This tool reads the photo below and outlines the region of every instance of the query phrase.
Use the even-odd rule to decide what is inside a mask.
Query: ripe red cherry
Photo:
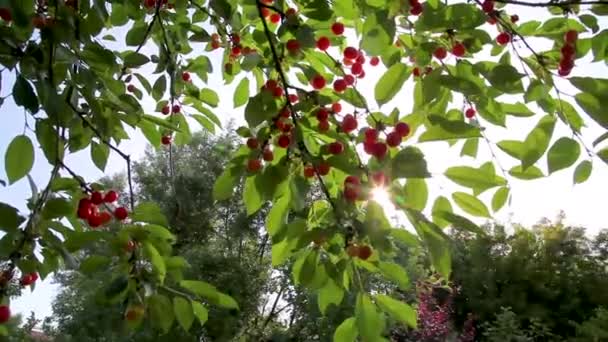
[[[234,56],[238,56],[240,55],[242,51],[241,52],[241,47],[239,46],[233,46],[231,50],[231,54]]]
[[[282,129],[281,127],[281,131],[285,133],[289,133],[292,130],[293,126],[289,123],[284,123]]]
[[[90,206],[86,206],[88,207],[79,207],[77,213],[78,218],[85,220],[88,219],[91,214],[92,211]]]
[[[169,105],[165,105],[161,110],[162,114],[167,115],[170,113],[170,107]]]
[[[331,28],[332,32],[336,35],[342,35],[344,32],[344,25],[341,23],[335,22],[337,23],[332,24]]]
[[[275,24],[279,23],[281,19],[280,15],[277,13],[273,13],[270,17],[270,21]]]
[[[337,113],[341,112],[342,108],[341,104],[336,102],[332,104],[332,111],[333,113]]]
[[[0,18],[6,22],[11,22],[12,20],[12,14],[9,8],[0,8]]]
[[[241,41],[239,34],[235,32],[234,32],[230,34],[230,39],[233,44],[240,44],[240,40]]]
[[[287,148],[290,144],[291,140],[289,136],[285,134],[281,134],[283,135],[280,135],[277,142],[279,147],[283,148]]]
[[[364,133],[366,142],[374,142],[377,140],[378,136],[378,132],[376,129],[372,128],[367,128]]]
[[[107,192],[105,196],[104,197],[104,202],[107,203],[111,203],[115,202],[118,198],[118,195],[116,191],[110,190],[112,191]]]
[[[382,142],[377,142],[373,145],[372,154],[373,155],[378,159],[383,159],[386,155],[388,148],[386,144]]]
[[[372,254],[372,250],[370,246],[366,245],[362,246],[360,246],[358,250],[358,257],[363,260],[367,260]]]
[[[137,245],[133,240],[129,240],[125,246],[125,248],[124,246],[125,251],[129,252],[133,252],[137,247]]]
[[[265,89],[272,91],[273,89],[278,87],[278,82],[276,80],[272,79],[268,79],[265,84]]]
[[[132,93],[133,92],[134,92],[136,88],[133,84],[129,84],[127,87],[127,91]]]
[[[442,47],[439,47],[435,49],[433,53],[434,57],[435,57],[440,60],[444,59],[447,55],[447,53],[446,49]]]
[[[326,80],[321,75],[317,75],[313,77],[311,81],[311,86],[312,84],[313,88],[318,90],[324,88],[326,84]]]
[[[403,122],[400,122],[395,125],[394,129],[396,133],[400,135],[399,136],[403,138],[408,136],[410,132],[410,128],[408,124]]]
[[[360,191],[359,187],[346,187],[344,190],[344,196],[349,202],[353,202],[357,200],[359,196]]]
[[[297,53],[300,48],[300,44],[298,40],[294,39],[291,39],[287,41],[286,46],[287,50],[292,53]]]
[[[183,72],[182,75],[182,80],[185,82],[189,82],[191,79],[191,75],[187,72]]]
[[[5,323],[9,320],[11,316],[11,312],[9,306],[5,305],[1,305],[0,308],[0,324],[4,324]],[[2,18],[6,21],[7,21],[3,16]]]
[[[181,109],[182,108],[178,105],[176,104],[172,106],[172,112],[175,113],[180,113]]]
[[[273,89],[273,96],[276,98],[282,97],[283,95],[283,88],[279,87],[277,87]]]
[[[218,49],[220,46],[220,42],[217,40],[212,40],[211,42],[211,46],[213,50]]]
[[[570,44],[567,44],[563,46],[560,51],[561,51],[562,57],[570,59],[575,56],[576,51],[574,46]]]
[[[358,63],[355,63],[351,66],[351,70],[352,74],[357,75],[361,74],[362,71],[363,73],[363,68],[362,64]]]
[[[101,221],[102,225],[105,224],[106,224],[111,221],[112,217],[113,216],[109,213],[110,212],[104,211],[99,214]]]
[[[377,66],[378,65],[380,60],[379,59],[377,56],[375,56],[370,59],[370,65],[375,66]]]
[[[501,32],[496,38],[496,42],[500,45],[504,45],[510,42],[511,40],[511,35],[507,32]]]
[[[469,119],[474,117],[476,113],[476,110],[473,108],[468,108],[465,112],[465,114],[466,118],[470,118]]]
[[[350,244],[346,249],[346,254],[352,258],[357,257],[359,253],[359,247],[356,245]]]
[[[461,57],[465,55],[466,51],[465,45],[459,42],[455,44],[454,44],[452,48],[452,54],[457,57]]]
[[[156,2],[156,0],[145,0],[145,6],[149,8],[151,8],[155,6]]]
[[[358,76],[359,79],[361,79],[365,77],[365,72],[363,69],[360,74]]]
[[[114,213],[114,217],[118,220],[123,220],[127,218],[128,216],[128,212],[126,208],[124,207],[119,207],[115,209]]]
[[[96,191],[94,191],[91,196],[91,200],[93,204],[98,205],[102,203],[103,203],[103,196],[100,192]]]
[[[419,77],[421,73],[419,68],[418,67],[414,67],[412,73],[415,77]]]
[[[376,171],[378,172],[375,172],[371,175],[372,181],[373,182],[375,186],[381,187],[385,185],[387,181],[385,174],[381,171]]]
[[[310,166],[305,166],[304,169],[304,176],[307,178],[311,178],[315,176],[315,171],[314,167]]]
[[[350,66],[355,63],[355,61],[351,59],[345,58],[343,58],[343,64],[346,66]]]
[[[366,59],[362,51],[361,50],[358,56],[355,61],[357,62],[355,63],[364,64],[366,61]]]
[[[291,114],[291,113],[288,107],[284,107],[281,111],[279,115],[284,118],[290,118]]]
[[[324,36],[318,39],[316,43],[316,47],[321,50],[324,51],[328,49],[330,45],[330,39]]]
[[[87,222],[91,228],[96,228],[102,225],[102,218],[100,215],[96,214],[91,214],[93,215],[90,215]]]
[[[354,185],[360,185],[360,179],[356,176],[350,175],[346,177],[344,181],[345,186]]]
[[[28,273],[30,274],[25,274],[21,277],[20,281],[20,285],[23,286],[28,286],[34,283],[38,278],[38,274],[36,273]]]
[[[333,86],[334,90],[339,93],[344,91],[347,87],[347,84],[345,80],[343,79],[338,79],[334,81]]]
[[[248,171],[253,173],[257,172],[262,168],[262,164],[261,160],[257,159],[249,159],[248,162],[247,167]]]
[[[272,150],[271,150],[267,148],[263,150],[263,160],[269,162],[273,160],[274,158]]]
[[[350,47],[346,47],[344,51],[344,57],[348,59],[356,59],[359,53],[357,49],[349,46]]]
[[[265,18],[269,16],[270,15],[270,11],[269,9],[264,7],[265,8],[261,8],[261,12],[263,17]]]
[[[289,100],[291,104],[298,102],[299,99],[297,95],[293,94],[290,94],[289,96]]]
[[[212,33],[211,35],[211,39],[213,40],[217,40],[216,41],[220,39],[220,37],[218,33]]]
[[[421,4],[419,3],[414,3],[410,8],[410,14],[415,16],[419,16],[423,12],[423,8]]]
[[[349,74],[350,75],[346,75],[345,74],[344,79],[348,86],[349,85],[353,85],[355,82],[355,78],[354,76]]]
[[[558,75],[564,77],[569,75],[571,71],[571,69],[565,69],[559,68],[558,71]]]
[[[161,141],[162,145],[170,145],[171,143],[171,136],[162,136]]]
[[[574,65],[574,61],[570,59],[561,59],[559,65],[559,69],[562,69],[570,71],[573,69]]]
[[[388,146],[393,147],[399,146],[402,140],[402,137],[396,132],[394,131],[387,134],[386,142]]]
[[[519,20],[519,16],[517,15],[512,15],[510,18],[512,23],[514,24],[518,22]]]
[[[578,35],[577,31],[573,30],[570,30],[565,33],[564,38],[565,42],[569,44],[575,44],[577,40],[578,36]]]
[[[257,149],[259,145],[258,140],[255,138],[249,138],[246,143],[249,148],[252,149]]]
[[[325,162],[321,162],[316,168],[316,169],[319,174],[319,175],[324,176],[328,174],[330,170],[330,166],[329,164]]]
[[[485,0],[482,4],[482,10],[486,13],[488,13],[493,12],[494,8],[494,1],[490,0]]]
[[[344,147],[342,143],[338,142],[333,142],[329,144],[328,149],[331,154],[337,155],[341,154],[344,150]]]
[[[295,8],[291,8],[290,6],[286,12],[286,16],[293,16],[297,14],[297,10]]]
[[[358,125],[358,123],[355,117],[351,114],[347,114],[344,118],[342,122],[342,126],[341,127],[343,132],[348,133],[349,133],[356,129]]]
[[[320,121],[325,121],[328,119],[329,115],[329,114],[328,110],[322,107],[323,108],[319,108],[316,113],[316,118]]]
[[[319,121],[318,130],[321,132],[327,132],[329,130],[330,126],[329,121],[325,120],[326,121]]]
[[[493,15],[489,15],[491,16],[487,19],[487,23],[491,25],[495,25],[497,21],[497,18]]]

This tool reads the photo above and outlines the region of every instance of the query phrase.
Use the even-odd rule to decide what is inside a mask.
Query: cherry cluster
[[[20,286],[24,287],[29,286],[35,283],[39,279],[39,275],[35,271],[30,273],[26,273],[22,275],[19,281]],[[6,323],[11,317],[11,311],[9,305],[0,305],[0,324]],[[9,282],[13,279],[13,270],[9,270],[0,273],[0,282],[3,287]]]
[[[168,0],[143,0],[144,4],[144,8],[145,7],[149,9],[156,8],[157,5],[162,6],[164,6],[169,9],[173,9],[174,7],[174,5],[168,3]]]
[[[77,214],[78,218],[85,220],[91,228],[97,228],[110,222],[114,216],[114,218],[119,221],[125,220],[128,216],[128,211],[125,207],[119,206],[114,208],[112,213],[110,212],[111,208],[110,205],[118,200],[118,194],[114,191],[108,191],[105,195],[95,190],[90,197],[82,198],[79,202]],[[102,206],[102,210],[100,212],[100,206]]]
[[[410,128],[408,124],[403,122],[399,122],[394,127],[392,131],[386,134],[386,138],[383,142],[379,137],[379,131],[375,128],[367,127],[364,132],[365,138],[363,144],[363,148],[366,153],[380,160],[384,158],[388,151],[388,147],[398,147],[402,142],[403,138],[407,137],[410,133]]]
[[[368,245],[364,245],[350,244],[346,249],[347,254],[351,257],[354,258],[356,257],[366,261],[373,253],[373,252],[372,248]]]
[[[492,25],[496,24],[498,20],[499,13],[495,9],[495,4],[493,0],[486,0],[481,5],[482,9],[488,16],[487,22]],[[503,46],[511,42],[512,38],[511,33],[503,31],[497,35],[496,40],[497,44]],[[511,17],[511,22],[515,23],[520,19],[516,14]]]
[[[578,37],[578,32],[574,30],[570,30],[565,33],[564,38],[564,44],[560,50],[561,54],[561,58],[559,64],[558,70],[558,74],[563,77],[568,76],[571,72],[574,67],[574,61],[576,57],[576,44]]]

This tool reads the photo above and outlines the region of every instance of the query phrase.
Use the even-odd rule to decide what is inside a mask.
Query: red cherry
[[[328,110],[322,107],[323,108],[319,108],[316,113],[316,118],[320,121],[325,121],[328,119],[329,115],[329,114]]]
[[[336,35],[342,35],[344,32],[344,25],[341,23],[337,23],[332,24],[331,28],[332,32]]]
[[[231,50],[231,54],[234,56],[239,56],[241,53],[241,47],[239,46],[233,46]]]
[[[281,19],[280,15],[277,13],[273,13],[270,17],[270,21],[275,24],[279,23]]]
[[[374,142],[377,140],[378,136],[378,130],[377,130],[373,128],[367,128],[364,133],[365,135],[365,141],[368,142]]]
[[[245,55],[248,55],[252,53],[252,49],[249,47],[245,47],[242,49],[242,53]]]
[[[118,220],[123,220],[127,218],[128,216],[128,212],[126,208],[124,207],[119,207],[115,209],[114,213],[114,217]]]
[[[329,164],[325,162],[321,162],[316,168],[316,169],[319,174],[319,175],[324,176],[328,174],[330,170],[330,166]]]
[[[10,307],[6,305],[1,305],[0,308],[0,324],[4,324],[5,323],[10,319],[11,315]],[[5,19],[4,16],[0,15],[5,21],[9,21]]]
[[[330,126],[329,121],[325,120],[326,121],[319,121],[318,130],[321,132],[327,132],[329,130]]]
[[[257,172],[262,168],[262,164],[261,160],[257,159],[249,159],[248,162],[247,167],[248,171],[253,173]]]
[[[351,244],[346,248],[346,253],[352,258],[357,257],[359,253],[359,247],[355,245]]]
[[[494,1],[490,0],[485,0],[482,4],[482,9],[485,13],[489,13],[494,11]]]
[[[355,82],[355,78],[354,76],[349,74],[350,75],[346,75],[345,74],[344,79],[348,86],[349,85],[353,85]]]
[[[358,56],[355,61],[357,62],[355,63],[363,64],[367,61],[366,60],[365,56],[362,51],[360,51]]]
[[[291,39],[287,41],[286,46],[287,50],[292,53],[296,53],[300,48],[300,42],[295,39]]]
[[[162,136],[161,141],[162,145],[170,145],[171,143],[171,136]]]
[[[326,82],[322,75],[317,75],[313,77],[311,81],[311,86],[312,84],[313,88],[318,90],[324,88],[326,84]]]
[[[345,80],[343,79],[338,79],[334,81],[333,86],[333,87],[335,91],[340,93],[347,89],[347,84]]]
[[[112,191],[107,192],[104,198],[104,202],[107,203],[111,203],[115,202],[118,198],[118,195],[116,191],[110,190]]]
[[[373,146],[372,154],[378,159],[382,159],[385,157],[388,150],[388,148],[386,144],[381,142],[376,142]]]
[[[474,117],[476,113],[476,110],[473,108],[468,108],[465,112],[465,116],[470,119]]]
[[[91,228],[96,228],[102,225],[102,218],[101,216],[96,214],[91,214],[88,219],[88,223]]]
[[[169,105],[165,105],[161,110],[162,114],[167,115],[170,113],[170,107]]]
[[[362,64],[361,64],[357,62],[351,66],[351,70],[352,74],[357,75],[361,74],[363,72],[363,68]]]
[[[277,87],[273,89],[273,96],[276,98],[282,97],[283,95],[283,88],[279,87]]]
[[[562,58],[560,61],[559,65],[559,69],[562,69],[570,71],[573,69],[574,65],[574,61],[570,59],[566,59]]]
[[[272,91],[273,89],[278,87],[278,82],[276,80],[270,79],[266,81],[265,85],[265,89]]]
[[[447,53],[446,49],[442,47],[439,47],[434,50],[433,54],[436,58],[440,60],[444,59],[447,55]]]
[[[269,162],[273,160],[274,158],[273,151],[267,148],[263,150],[263,160]]]
[[[379,171],[375,172],[371,175],[372,181],[373,182],[375,186],[381,187],[385,185],[387,182],[387,180],[385,175],[382,171]]]
[[[415,16],[419,16],[423,12],[423,8],[421,4],[419,3],[414,3],[410,8],[410,14]]]
[[[344,56],[343,60],[343,64],[346,66],[350,66],[355,63],[355,61],[351,59],[345,58]]]
[[[35,272],[32,273],[24,274],[21,279],[19,283],[23,286],[28,286],[34,283],[38,280],[38,274]]]
[[[358,185],[360,185],[361,184],[360,179],[356,176],[350,175],[346,177],[344,182],[345,186]]]
[[[234,32],[230,34],[230,39],[233,44],[240,44],[241,39],[238,33]]]
[[[191,79],[191,77],[189,73],[187,72],[183,72],[182,75],[182,80],[185,82],[189,82]]]
[[[487,23],[491,25],[495,25],[497,22],[497,18],[495,16],[491,15],[490,16],[487,20]]]
[[[365,246],[360,246],[358,249],[358,257],[363,260],[367,260],[372,254],[372,250],[370,246],[364,245]]]
[[[91,200],[93,204],[98,205],[102,203],[103,203],[103,196],[100,192],[96,191],[94,191],[91,196]]]
[[[6,22],[11,22],[12,20],[12,14],[9,8],[0,8],[0,18]]]
[[[562,57],[570,59],[575,56],[576,52],[576,50],[574,46],[570,44],[567,44],[563,46],[560,51],[561,51]]]
[[[347,114],[344,118],[342,122],[342,126],[341,127],[343,132],[348,133],[349,133],[356,129],[358,125],[358,123],[355,117],[351,114]]]
[[[564,38],[565,42],[569,44],[575,44],[578,38],[578,32],[574,30],[570,30],[565,33]]]
[[[126,243],[128,244],[124,247],[125,251],[129,252],[133,252],[137,247],[137,244],[132,240],[130,240]]]
[[[558,71],[558,75],[564,77],[569,75],[571,71],[571,69],[565,69],[559,68]]]
[[[255,138],[249,138],[246,143],[249,148],[252,149],[257,149],[259,145],[258,140]]]
[[[270,14],[270,10],[267,8],[263,7],[262,9],[261,7],[261,12],[263,17],[265,18],[269,16]]]
[[[330,45],[330,39],[324,36],[318,39],[316,43],[316,47],[321,50],[324,51],[328,49]]]
[[[279,136],[278,141],[278,146],[282,148],[287,148],[290,144],[291,140],[289,136],[285,134],[283,134]]]
[[[421,73],[419,68],[418,67],[414,67],[412,72],[415,77],[419,77]]]
[[[307,178],[311,178],[315,176],[315,171],[314,167],[310,166],[305,166],[304,169],[304,176]]]
[[[92,202],[89,198],[83,198],[79,200],[79,208],[83,208],[84,207],[89,208],[91,207],[93,203]]]
[[[78,208],[77,214],[78,218],[85,220],[88,219],[91,214],[91,208],[90,206],[88,207],[82,207]]]
[[[512,23],[514,24],[518,22],[519,20],[519,16],[517,15],[512,15],[510,18]]]
[[[295,16],[297,14],[297,10],[295,8],[291,8],[291,7],[285,12],[286,16]]]
[[[177,104],[176,104],[172,106],[172,113],[180,113],[181,109],[181,107]]]
[[[136,88],[133,84],[129,84],[127,87],[127,91],[132,93],[133,92],[137,89]]]
[[[344,51],[344,57],[348,59],[356,59],[359,53],[357,49],[353,47],[346,47]]]
[[[370,65],[375,66],[377,66],[378,65],[380,60],[379,59],[379,58],[375,56],[370,59]]]
[[[288,107],[284,107],[281,111],[279,115],[284,118],[290,118],[291,114],[291,113]]]
[[[149,8],[155,7],[156,1],[157,0],[145,0],[145,1],[144,5]]]
[[[452,48],[452,54],[457,57],[461,57],[465,55],[466,51],[466,49],[464,45],[462,43],[458,42],[459,43],[454,44]]]
[[[293,94],[290,94],[289,96],[289,100],[291,104],[298,102],[299,99],[297,95]]]
[[[344,196],[348,201],[353,202],[357,200],[359,196],[360,191],[359,187],[348,187],[344,189]]]
[[[211,42],[211,46],[213,50],[218,49],[220,46],[220,42],[216,40],[212,40]]]
[[[399,146],[402,140],[402,137],[396,132],[394,131],[387,134],[386,142],[388,146],[392,147],[396,147]]]
[[[218,33],[212,33],[211,35],[211,39],[213,40],[217,40],[216,41],[220,39],[220,37]]]
[[[106,224],[111,221],[112,217],[112,216],[109,212],[105,211],[104,211],[99,214],[99,217],[100,215],[102,225],[105,224]]]
[[[361,79],[365,77],[365,73],[363,69],[360,74],[358,76],[359,79]]]
[[[292,125],[289,123],[284,123],[282,129],[281,127],[281,131],[285,133],[289,133],[292,129]]]
[[[341,112],[342,108],[341,104],[336,102],[332,104],[332,111],[333,113],[337,113]]]
[[[496,38],[496,42],[500,45],[504,45],[510,42],[511,40],[511,35],[507,32],[501,32]]]
[[[403,138],[408,136],[410,132],[410,128],[408,124],[403,122],[400,122],[395,125],[394,129],[396,133],[400,135],[399,136]]]
[[[337,155],[341,154],[344,150],[344,147],[342,143],[336,141],[329,144],[328,149],[331,154]]]
[[[374,153],[375,143],[377,142],[373,141],[365,141],[363,142],[364,152],[370,155],[373,155]]]

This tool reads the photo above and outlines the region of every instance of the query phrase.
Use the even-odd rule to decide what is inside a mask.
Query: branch
[[[189,2],[201,11],[209,16],[222,35],[227,36],[228,34],[224,27],[225,26],[221,23],[216,15],[212,14],[205,8],[192,0]]]
[[[139,53],[139,52],[148,39],[152,30],[154,24],[158,18],[160,14],[160,8],[163,2],[161,1],[156,1],[155,13],[151,22],[149,23],[144,36],[141,43],[138,46],[135,51],[135,53]],[[121,79],[126,73],[127,66],[126,65],[122,67],[121,74],[120,73],[119,79]]]
[[[494,0],[495,2],[522,6],[533,7],[550,7],[554,6],[563,8],[575,5],[597,5],[604,4],[608,5],[608,0],[576,0],[554,1],[553,0],[546,2],[531,2],[516,0]]]

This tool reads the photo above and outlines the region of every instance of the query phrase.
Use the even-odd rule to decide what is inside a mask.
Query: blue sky
[[[561,209],[566,212],[568,223],[585,226],[592,234],[604,227],[608,227],[604,218],[605,202],[601,200],[600,192],[608,188],[607,166],[595,158],[593,172],[590,179],[584,184],[572,186],[572,168],[558,172],[546,178],[527,182],[511,179],[513,199],[510,205],[497,214],[496,218],[504,222],[519,222],[530,225],[544,217],[554,217]],[[464,165],[478,166],[490,156],[487,146],[481,143],[478,159],[459,158],[460,144],[450,149],[446,143],[425,143],[420,145],[427,157],[431,172],[440,173],[449,166]],[[12,302],[12,311],[27,314],[33,310],[39,318],[52,313],[50,305],[57,290],[49,278],[37,286],[33,294],[26,290],[24,295]],[[14,136],[23,134],[25,113],[8,98],[0,109],[1,122],[0,129],[0,157],[4,155],[7,146]],[[491,141],[495,142],[505,139],[523,139],[541,115],[540,110],[531,106],[539,114],[533,119],[508,118],[508,129],[489,126],[486,132]],[[232,109],[232,92],[240,77],[232,85],[222,86],[223,82],[218,76],[211,76],[207,86],[217,91],[221,98],[219,107],[215,112],[224,123],[233,118],[242,123],[242,109]],[[66,163],[90,182],[104,175],[92,164],[88,149],[67,157]],[[0,201],[9,203],[25,211],[25,201],[31,194],[27,180],[22,180],[8,187],[0,187]],[[577,62],[573,75],[608,78],[608,69],[605,64],[590,64],[588,58]],[[37,149],[34,167],[31,174],[40,189],[48,182],[50,168],[41,152]],[[373,86],[384,70],[383,66],[374,68],[366,66],[366,78],[358,89],[369,98],[368,102],[373,103]],[[119,148],[136,159],[142,156],[146,146],[145,138],[140,133],[135,133],[132,140],[121,143]],[[411,105],[412,84],[409,82],[394,100],[380,109],[389,111],[396,106],[402,109],[401,113],[407,113]],[[448,195],[457,189],[444,177],[435,177],[429,181],[430,199],[440,195]],[[588,125],[583,131],[587,146],[605,131],[585,117]],[[125,171],[124,161],[116,154],[112,153],[106,170],[108,174]],[[547,17],[542,10],[517,8],[522,21]],[[1,97],[9,94],[15,77],[5,70],[2,75]],[[516,165],[516,161],[496,149],[501,164],[507,169]],[[554,133],[553,141],[563,136],[571,136],[567,128],[560,124]],[[559,88],[573,95],[577,92],[566,81],[558,81]],[[220,52],[214,52],[211,57],[216,70],[220,68]],[[148,99],[144,104],[150,114],[155,104]],[[3,156],[0,161],[0,178],[5,179]],[[124,30],[118,30],[114,33],[120,43]],[[492,191],[482,196],[486,203],[491,199]],[[152,54],[154,49],[145,46],[143,53]],[[545,159],[540,159],[541,168],[546,171]],[[539,51],[543,43],[534,41],[534,45]],[[390,215],[392,211],[388,203],[384,203]],[[120,48],[120,44],[114,43],[109,47]],[[608,23],[605,19],[601,24],[605,28]],[[25,132],[34,139],[32,131]],[[456,101],[455,109],[461,105]],[[332,51],[335,57],[338,51]],[[199,127],[195,122],[192,127]]]

